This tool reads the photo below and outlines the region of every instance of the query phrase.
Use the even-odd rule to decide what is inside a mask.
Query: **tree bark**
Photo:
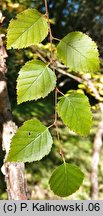
[[[99,192],[98,177],[98,170],[99,162],[100,152],[102,145],[103,129],[103,103],[99,103],[100,108],[101,112],[101,121],[99,122],[96,134],[94,138],[93,147],[92,154],[91,169],[91,177],[90,175],[91,183],[91,196],[92,200],[97,200],[99,197]]]
[[[101,149],[102,145],[103,133],[103,103],[101,102],[99,102],[99,107],[100,109],[101,115],[101,119],[98,125],[96,133],[94,138],[92,154],[91,167],[91,173],[90,177],[91,185],[91,193],[90,191],[91,199],[93,200],[97,200],[99,197],[99,193],[98,176],[98,170],[100,154]],[[100,101],[101,98],[100,97],[99,93],[93,84],[92,81],[87,79],[85,75],[84,79],[87,81],[88,85],[91,89],[94,94],[95,98],[99,101]]]
[[[10,148],[10,145],[11,139],[17,130],[17,126],[16,125],[13,121],[11,112],[11,108],[8,94],[7,85],[7,80],[5,75],[7,71],[6,65],[6,61],[7,55],[5,48],[4,48],[2,39],[3,35],[1,33],[0,38],[0,121],[2,140],[2,147],[6,152],[6,154],[5,158],[6,158]],[[7,164],[4,160],[4,164],[2,168],[2,171],[5,176],[5,180],[7,185],[7,189],[8,197],[10,200],[22,200],[27,199],[26,190],[26,186],[24,172],[24,163],[12,163],[8,162]]]

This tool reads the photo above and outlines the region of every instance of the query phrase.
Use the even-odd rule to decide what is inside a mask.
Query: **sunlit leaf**
[[[36,119],[32,119],[25,122],[17,131],[12,140],[9,153],[7,159],[7,161],[17,162],[28,162],[37,161],[41,159],[50,152],[52,145],[53,141],[50,133],[47,127],[43,125],[40,121]]]
[[[59,43],[57,47],[58,57],[62,60],[64,64],[72,70],[76,72],[78,71],[81,72],[97,72],[99,69],[99,55],[96,44],[90,37],[85,34],[84,34],[81,32],[71,32],[62,39]]]
[[[76,166],[71,164],[65,163],[61,165],[55,169],[51,177],[49,182],[51,190],[57,195],[63,197],[69,196],[70,195],[79,189],[79,188],[82,183],[84,176],[84,175],[79,168],[79,167]]]
[[[63,96],[59,102],[58,102],[57,106],[57,110],[59,115],[63,121],[70,129],[79,134],[84,136],[88,134],[90,130],[92,123],[92,114],[90,109],[90,105],[89,104],[88,99],[84,94],[76,92],[74,92],[69,95]]]
[[[10,22],[7,33],[7,48],[9,49],[14,48],[18,48],[18,49],[26,47],[37,44],[45,39],[48,33],[48,26],[47,19],[43,16],[44,15],[40,13],[35,9],[28,9],[24,11],[23,12],[18,14],[16,19],[12,19]]]
[[[43,98],[46,96],[55,88],[56,84],[56,76],[54,72],[44,63],[38,60],[32,60],[28,62],[22,67],[22,68],[19,73],[19,75],[17,81],[17,98],[18,104],[23,102],[25,101],[36,100],[42,97]]]

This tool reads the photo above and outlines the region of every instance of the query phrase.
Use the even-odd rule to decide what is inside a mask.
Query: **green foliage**
[[[49,132],[48,128],[43,125],[39,120],[34,119],[25,122],[24,125],[19,128],[17,132],[14,136],[12,140],[10,150],[6,161],[18,162],[19,161],[25,162],[29,162],[36,161],[41,159],[50,152],[53,143],[51,135]],[[55,89],[56,85],[56,76],[54,72],[47,66],[55,63],[55,57],[51,55],[52,58],[51,61],[46,64],[39,60],[32,60],[26,63],[22,68],[19,73],[17,81],[17,98],[18,104],[27,101],[31,100],[35,100],[46,97],[49,93]],[[64,64],[72,70],[82,72],[95,72],[99,70],[99,57],[97,48],[96,44],[92,41],[90,37],[80,32],[71,32],[61,40],[57,47],[57,51],[58,57],[62,60]],[[28,9],[18,15],[16,20],[11,21],[8,29],[7,38],[7,45],[8,49],[13,48],[22,48],[37,44],[43,41],[46,37],[48,33],[48,22],[46,17],[34,9]],[[72,130],[84,136],[88,134],[92,123],[92,116],[88,100],[84,94],[76,92],[62,96],[56,107],[57,98],[55,93],[55,116],[53,125],[57,126],[56,118],[57,116],[56,112],[56,108],[59,115],[65,124]],[[50,179],[50,186],[54,193],[60,196],[67,196],[75,192],[79,188],[82,183],[84,175],[83,174],[78,167],[65,163],[56,169]],[[63,161],[65,156],[62,156]],[[50,37],[50,41],[52,40]]]
[[[62,60],[64,64],[72,70],[76,72],[78,71],[81,72],[98,72],[99,68],[99,54],[95,42],[91,40],[91,38],[81,32],[71,32],[63,38],[60,42],[57,47],[58,57]]]
[[[55,169],[51,177],[49,182],[51,190],[53,190],[54,193],[59,196],[64,197],[68,196],[75,192],[75,191],[79,189],[79,188],[82,183],[84,176],[84,175],[78,167],[67,163],[65,163],[61,165]]]
[[[7,161],[18,162],[29,162],[36,161],[41,159],[50,152],[52,145],[53,141],[50,133],[47,127],[43,125],[40,121],[36,119],[32,119],[27,121],[19,128],[17,132],[14,136],[11,143],[11,147],[7,158]]]
[[[10,23],[8,28],[7,39],[7,48],[9,49],[14,48],[18,48],[18,49],[26,47],[37,44],[38,43],[44,40],[48,33],[48,28],[47,19],[35,9],[28,9],[17,15],[17,19],[16,20],[12,19]]]
[[[22,68],[19,73],[19,76],[17,80],[17,92],[18,98],[17,96],[18,104],[23,102],[35,99],[36,100],[42,97],[43,98],[49,94],[55,88],[56,84],[56,77],[54,72],[44,63],[39,60],[34,60],[27,62]]]
[[[90,130],[92,122],[92,114],[90,109],[90,105],[89,104],[88,99],[84,94],[76,92],[75,92],[68,95],[63,96],[60,100],[57,105],[57,110],[59,115],[63,121],[69,128],[75,132],[81,134],[79,135],[84,135],[84,136],[88,134]]]
[[[90,189],[91,185],[89,175],[90,177],[91,167],[90,168],[91,159],[93,142],[93,138],[95,135],[97,130],[97,126],[100,120],[100,116],[99,109],[93,113],[93,125],[91,130],[89,136],[83,137],[77,135],[71,132],[68,132],[68,127],[63,126],[61,120],[58,121],[59,127],[59,132],[64,155],[65,155],[66,161],[68,163],[76,165],[82,170],[85,175],[85,177],[81,186],[80,189],[65,199],[74,200],[90,200],[91,198],[90,193]],[[53,199],[58,199],[58,197],[53,194],[48,186],[48,182],[51,175],[56,167],[63,163],[59,153],[58,148],[59,143],[55,134],[55,129],[53,126],[50,130],[53,136],[53,140],[54,144],[52,147],[50,154],[39,161],[25,164],[26,168],[26,174],[27,184],[31,191],[35,191],[30,199],[46,199],[44,200]],[[52,103],[53,100],[52,95],[54,94],[49,94],[49,96],[44,99],[37,100],[36,102],[32,101],[27,103],[23,103],[19,106],[15,104],[15,108],[12,108],[13,114],[14,119],[19,125],[26,120],[34,117],[34,116],[42,121],[46,122],[46,125],[53,122],[52,121],[53,108]],[[102,190],[103,186],[103,171],[102,173],[103,167],[103,149],[101,149],[101,155],[99,167],[99,174],[98,172],[99,179],[98,183],[100,188],[99,193],[99,198],[101,199],[103,198],[103,194]],[[0,189],[2,189],[3,181]],[[40,193],[37,193],[39,189]]]

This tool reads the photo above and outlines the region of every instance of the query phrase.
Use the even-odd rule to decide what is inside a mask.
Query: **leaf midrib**
[[[44,70],[37,76],[31,85],[29,85],[29,86],[24,93],[25,94],[23,94],[19,97],[23,97],[27,92],[34,84],[37,80],[38,79],[39,79],[41,75],[42,77],[42,75],[47,68],[49,66],[45,66]]]
[[[92,62],[93,62],[92,59],[89,58],[82,54],[84,53],[81,52],[72,45],[71,44],[66,42],[62,40],[62,42],[63,42],[68,46],[75,50],[77,52],[83,57],[87,60],[87,59]]]
[[[20,37],[22,37],[23,33],[24,35],[27,30],[28,32],[30,28],[34,26],[32,25],[36,26],[35,25],[39,20],[39,19],[43,18],[42,17],[41,15],[38,19],[38,20],[34,21],[36,22],[34,23],[27,29],[19,36],[11,46],[14,45],[15,45],[15,44]]]
[[[40,138],[40,136],[44,135],[42,134],[46,132],[47,129],[48,131],[48,127],[44,132],[43,130],[43,133],[42,133],[35,138],[37,139],[35,139],[28,144],[24,147],[17,152],[19,153],[14,154],[12,157],[12,158],[16,156],[17,155],[22,151],[28,146],[32,144],[34,142]]]
[[[80,120],[78,119],[77,113],[76,113],[76,110],[72,103],[71,100],[68,96],[64,96],[66,100],[67,99],[68,102],[69,102],[69,107],[71,103],[71,105],[73,109],[77,119],[77,122],[79,122],[80,123]],[[72,127],[70,126],[70,127]],[[71,124],[70,124],[71,125]]]

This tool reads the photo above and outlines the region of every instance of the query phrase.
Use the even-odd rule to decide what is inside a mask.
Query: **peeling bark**
[[[13,121],[11,111],[10,101],[9,100],[7,88],[7,82],[5,74],[6,74],[7,70],[6,66],[6,62],[7,54],[5,48],[4,48],[2,39],[3,35],[0,35],[0,129],[2,137],[2,147],[6,152],[6,154],[5,159],[7,155],[10,147],[10,145],[11,139],[17,130],[17,126],[16,125]],[[2,171],[5,176],[5,178],[7,186],[8,198],[11,200],[22,200],[27,199],[26,190],[25,178],[24,173],[24,163],[13,163],[7,162],[9,163],[4,162],[4,164],[2,168]]]

